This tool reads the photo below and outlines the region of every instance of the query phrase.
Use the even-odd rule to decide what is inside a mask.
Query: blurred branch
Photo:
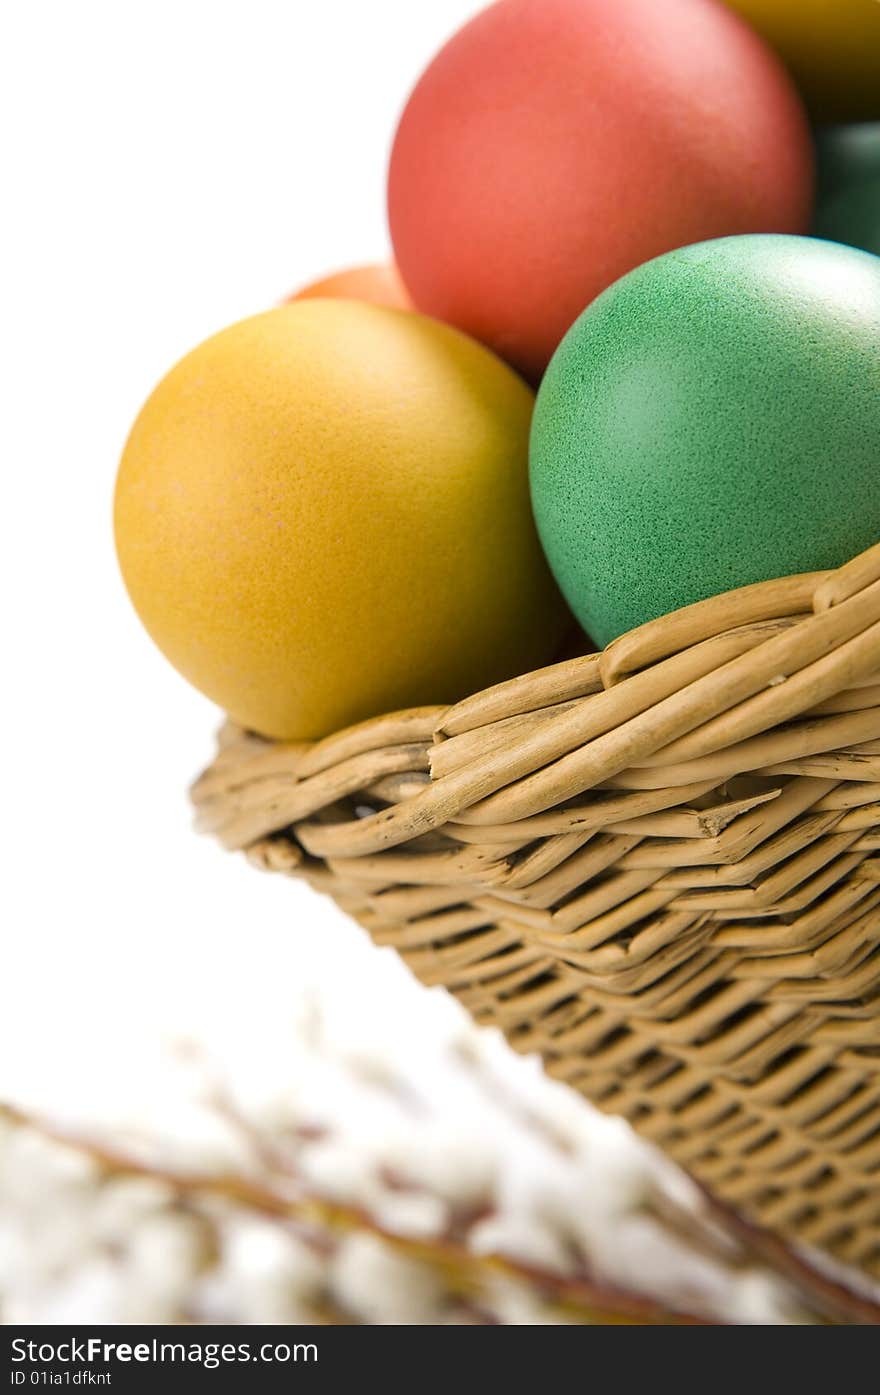
[[[147,1177],[168,1185],[178,1197],[190,1204],[216,1202],[271,1218],[312,1238],[367,1232],[404,1257],[430,1269],[441,1281],[448,1295],[466,1305],[470,1322],[492,1321],[483,1308],[498,1280],[526,1286],[547,1307],[549,1317],[578,1324],[633,1324],[690,1325],[703,1323],[701,1318],[667,1309],[649,1299],[580,1277],[573,1278],[500,1254],[479,1254],[446,1237],[413,1238],[388,1229],[361,1207],[345,1204],[302,1190],[280,1175],[251,1176],[229,1173],[183,1171],[137,1157],[102,1140],[70,1132],[8,1105],[0,1105],[0,1119],[35,1132],[50,1140],[90,1157],[106,1177]],[[330,1304],[323,1320],[342,1322],[351,1320]]]

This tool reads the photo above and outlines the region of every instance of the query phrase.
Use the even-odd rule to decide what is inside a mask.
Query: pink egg
[[[736,15],[710,0],[503,0],[462,28],[429,65],[412,94],[399,124],[390,164],[388,202],[396,260],[417,309],[452,323],[488,344],[535,381],[570,323],[605,287],[636,265],[678,246],[738,232],[806,232],[811,212],[814,159],[801,102],[777,57]]]

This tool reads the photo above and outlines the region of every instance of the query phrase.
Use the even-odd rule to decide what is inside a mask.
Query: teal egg
[[[846,244],[880,256],[880,176],[844,187],[817,207],[814,223],[815,237]]]
[[[880,255],[880,122],[822,128],[816,135],[818,185],[813,230],[815,236],[828,240],[840,242]]]
[[[817,200],[820,205],[846,186],[873,178],[880,178],[880,122],[822,126],[815,132],[817,182]]]
[[[835,567],[880,539],[880,259],[840,244],[784,235],[749,235],[696,244],[651,260],[612,285],[574,323],[552,359],[539,391],[532,426],[530,465],[532,500],[538,531],[558,583],[579,621],[601,646],[634,626],[684,605],[740,585],[803,571]]]

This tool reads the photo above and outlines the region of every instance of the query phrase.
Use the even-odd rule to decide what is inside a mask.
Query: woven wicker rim
[[[378,717],[313,744],[272,743],[227,725],[216,760],[192,790],[200,827],[265,868],[301,876],[332,896],[382,944],[393,944],[423,983],[445,985],[479,1021],[499,1026],[518,1050],[540,1052],[548,1070],[664,1148],[746,1221],[880,1277],[880,953],[880,544],[842,568],[746,586],[664,617],[616,640],[601,654],[577,658],[506,682],[449,707],[425,708]]]

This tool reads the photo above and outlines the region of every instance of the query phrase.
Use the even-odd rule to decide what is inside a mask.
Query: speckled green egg
[[[530,468],[532,500],[539,533],[558,583],[579,620],[598,643],[681,606],[740,585],[807,570],[835,567],[880,539],[880,259],[842,245],[779,234],[719,239],[674,251],[639,267],[604,292],[572,326],[550,363],[540,390],[532,426]]]

